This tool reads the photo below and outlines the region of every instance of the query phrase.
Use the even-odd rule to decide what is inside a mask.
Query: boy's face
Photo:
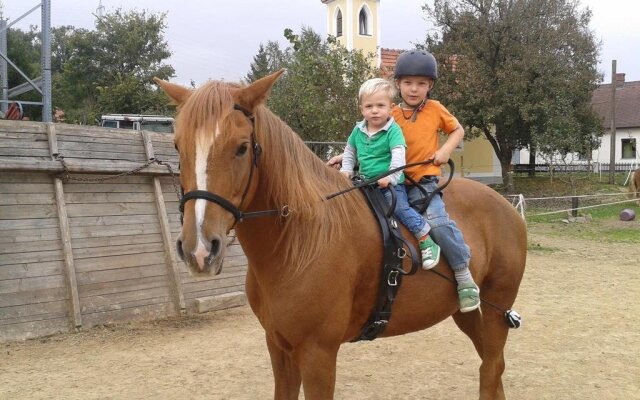
[[[429,77],[417,76],[407,76],[399,78],[396,82],[402,98],[407,105],[414,107],[419,105],[426,98],[434,83],[433,79]]]
[[[360,109],[363,116],[367,122],[367,126],[369,130],[377,130],[383,127],[387,122],[389,118],[391,110],[391,100],[385,91],[380,91],[372,94],[363,96],[361,100]]]

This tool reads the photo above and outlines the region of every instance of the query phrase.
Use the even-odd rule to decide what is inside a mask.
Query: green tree
[[[54,39],[54,58],[61,66],[60,75],[54,78],[55,94],[59,101],[55,103],[65,110],[68,122],[91,123],[103,113],[167,113],[171,110],[164,97],[152,82],[152,77],[156,76],[166,79],[174,75],[175,70],[164,62],[171,54],[162,33],[166,27],[165,14],[149,14],[145,11],[123,11],[119,9],[114,12],[98,18],[96,22],[96,29],[92,31],[68,28],[60,29]]]
[[[371,66],[371,55],[366,55],[359,51],[348,51],[332,37],[324,40],[310,28],[303,28],[298,36],[290,29],[285,29],[285,36],[291,45],[282,51],[276,42],[270,42],[259,50],[247,78],[250,81],[261,75],[265,75],[281,68],[287,68],[287,72],[276,85],[268,101],[269,108],[286,122],[305,140],[328,141],[345,141],[354,124],[361,116],[358,110],[357,97],[359,87],[363,81],[374,76],[378,71]]]
[[[10,60],[19,67],[22,72],[30,79],[34,79],[40,76],[40,47],[39,34],[36,27],[31,26],[28,32],[17,29],[9,28],[7,35],[7,55]],[[7,66],[8,87],[11,88],[26,82],[23,76],[11,66]],[[15,97],[11,100],[17,100],[39,102],[41,101],[41,96],[37,91],[33,90]],[[41,108],[37,106],[24,106],[25,116],[31,119],[38,119],[41,114]]]
[[[274,41],[268,41],[266,45],[260,44],[258,54],[254,58],[252,64],[251,62],[250,70],[245,79],[247,83],[253,82],[276,71],[285,66],[285,55],[284,51],[280,49],[279,43]]]
[[[585,145],[593,141],[603,133],[589,107],[590,97],[601,77],[597,71],[598,46],[589,27],[591,13],[588,9],[581,11],[577,0],[435,0],[434,5],[423,7],[428,17],[433,20],[439,32],[427,35],[424,46],[433,51],[440,64],[440,78],[435,90],[437,97],[450,107],[465,126],[470,136],[484,135],[488,139],[501,163],[503,178],[507,177],[514,150],[529,147],[533,150],[558,146],[556,138],[562,138],[565,146],[570,145],[573,152],[583,150]]]

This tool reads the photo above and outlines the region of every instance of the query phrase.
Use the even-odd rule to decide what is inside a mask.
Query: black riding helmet
[[[394,79],[398,79],[404,76],[424,76],[432,78],[434,81],[437,80],[437,63],[435,57],[427,51],[417,49],[404,52],[398,57],[396,64],[394,75]]]

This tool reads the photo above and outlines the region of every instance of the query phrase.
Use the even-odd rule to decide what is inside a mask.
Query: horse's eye
[[[248,147],[246,143],[244,143],[237,149],[236,154],[236,156],[240,156],[244,155],[247,151]]]

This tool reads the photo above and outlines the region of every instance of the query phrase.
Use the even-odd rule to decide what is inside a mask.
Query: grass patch
[[[521,193],[526,199],[525,217],[530,229],[540,230],[543,234],[561,238],[575,238],[592,241],[635,244],[640,243],[640,207],[627,197],[628,187],[622,185],[628,174],[620,173],[616,175],[616,185],[607,184],[608,176],[592,175],[586,179],[577,180],[574,188],[561,180],[567,177],[556,176],[552,181],[547,174],[534,177],[514,177],[514,193]],[[572,200],[565,196],[590,195],[578,198],[578,216],[587,216],[591,219],[585,223],[574,222],[566,223],[571,214],[567,210],[572,209]],[[531,242],[527,245],[529,250],[552,253],[558,249]],[[620,214],[623,209],[632,209],[636,215],[635,221],[620,221]],[[506,194],[499,185],[493,188],[501,193]],[[606,203],[620,202],[614,205]]]

